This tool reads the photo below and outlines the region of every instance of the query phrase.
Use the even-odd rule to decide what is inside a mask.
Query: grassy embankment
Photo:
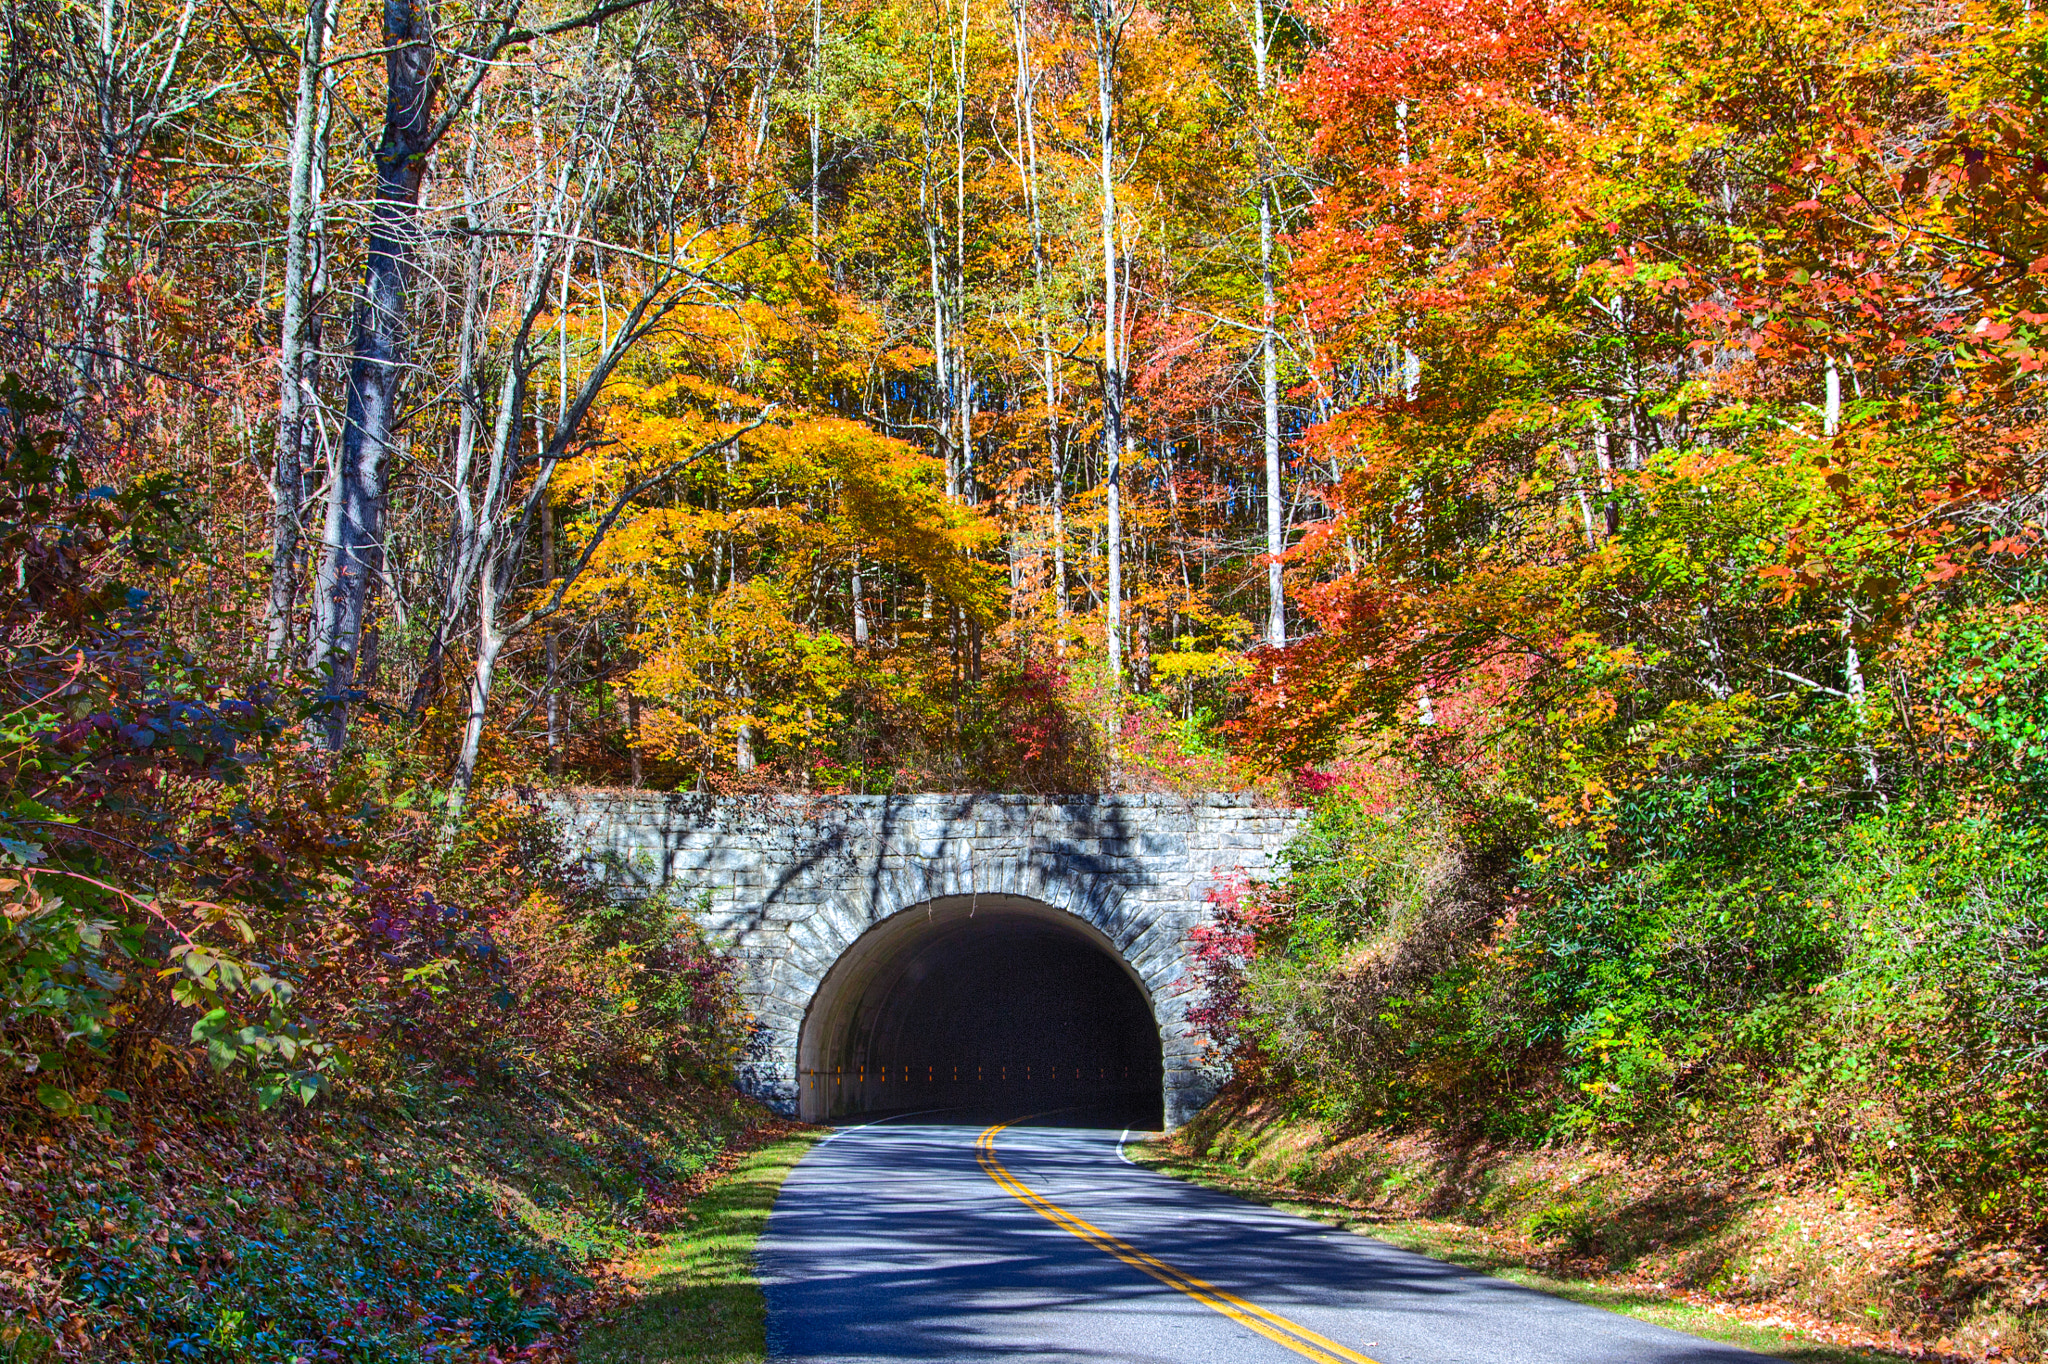
[[[1819,1364],[1875,1359],[2019,1360],[2039,1357],[2012,1339],[2026,1334],[1990,1306],[1967,1340],[1876,1324],[1898,1313],[1897,1291],[1942,1258],[1947,1247],[1902,1209],[1858,1200],[1852,1191],[1819,1191],[1713,1177],[1682,1165],[1634,1166],[1598,1148],[1530,1150],[1336,1130],[1269,1105],[1225,1098],[1172,1138],[1130,1147],[1131,1157],[1152,1168],[1558,1295],[1773,1356]],[[2028,1268],[2016,1262],[1965,1267],[1988,1277]],[[1993,1332],[2009,1344],[1981,1344]]]
[[[770,1138],[720,1171],[677,1217],[673,1228],[624,1267],[633,1295],[584,1337],[577,1357],[584,1364],[750,1364],[765,1359],[765,1303],[754,1271],[753,1250],[784,1179],[799,1159],[827,1134],[821,1130],[777,1128]]]
[[[762,1311],[745,1259],[782,1175],[813,1139],[726,1095],[647,1088],[519,1087],[516,1091],[434,1082],[370,1104],[335,1102],[306,1111],[259,1114],[236,1102],[139,1101],[112,1122],[19,1125],[0,1148],[0,1360],[272,1361],[565,1360],[590,1322],[605,1319],[588,1359],[740,1360],[760,1357]]]

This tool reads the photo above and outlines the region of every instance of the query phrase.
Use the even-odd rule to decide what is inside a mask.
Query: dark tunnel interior
[[[801,1115],[813,1122],[955,1107],[1008,1117],[1085,1111],[1101,1121],[1148,1129],[1160,1126],[1162,1081],[1161,1039],[1144,990],[1108,941],[1079,919],[1037,901],[985,896],[921,904],[879,925],[847,950],[822,982],[806,1019],[799,1051]]]

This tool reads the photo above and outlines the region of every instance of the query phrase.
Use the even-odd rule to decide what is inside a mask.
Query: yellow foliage
[[[703,311],[688,335],[647,356],[634,374],[614,386],[600,416],[601,440],[557,476],[566,553],[579,553],[599,513],[638,481],[674,469],[630,503],[567,599],[572,610],[619,619],[640,661],[627,684],[650,704],[641,714],[640,748],[688,767],[731,762],[743,726],[758,750],[813,751],[828,737],[856,665],[851,642],[831,627],[848,613],[823,607],[850,590],[851,566],[928,586],[936,609],[987,626],[1003,606],[998,575],[974,557],[994,542],[1000,530],[984,512],[945,498],[943,465],[918,448],[807,404],[810,386],[849,368],[880,337],[878,324],[833,293],[812,263],[766,254],[740,263],[756,272],[745,304]],[[785,410],[726,448],[698,455],[752,421],[768,400]]]

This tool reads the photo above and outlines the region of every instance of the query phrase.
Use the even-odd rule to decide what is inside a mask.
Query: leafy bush
[[[455,828],[438,815],[429,749],[407,722],[369,720],[363,749],[330,759],[305,742],[322,698],[205,665],[159,633],[150,591],[131,583],[166,573],[184,541],[178,490],[148,479],[126,490],[87,487],[45,400],[8,379],[0,390],[0,546],[20,571],[0,576],[0,682],[9,698],[7,750],[0,764],[0,1084],[56,1113],[99,1115],[137,1085],[160,1084],[166,1057],[246,1074],[260,1103],[312,1098],[344,1075],[373,1090],[425,1056],[462,1070],[558,1073],[616,1068],[714,1081],[728,1075],[740,1030],[729,970],[685,913],[668,904],[615,905],[571,863],[550,820],[508,787],[484,796]]]
[[[90,1194],[52,1208],[70,1239],[57,1248],[69,1260],[68,1294],[98,1330],[120,1320],[141,1359],[284,1362],[302,1358],[370,1362],[521,1349],[557,1323],[550,1299],[591,1284],[556,1248],[516,1233],[476,1188],[442,1173],[412,1170],[367,1176],[334,1189],[313,1188],[253,1226],[235,1201],[177,1221],[157,1220],[144,1207]]]
[[[1283,862],[1281,879],[1254,895],[1263,910],[1243,974],[1240,1032],[1260,1054],[1259,1077],[1314,1111],[1356,1122],[1445,1125],[1534,1140],[1580,1135],[1637,1145],[1711,1137],[1758,1160],[1813,1161],[1838,1174],[1856,1170],[1990,1222],[2035,1225],[2048,1207],[2048,1109],[2042,1097],[2045,858],[2038,832],[1948,807],[1898,803],[1831,826],[1782,810],[1749,814],[1693,803],[1691,783],[1651,784],[1627,796],[1606,849],[1573,832],[1517,853],[1511,880],[1485,874],[1485,861],[1456,851],[1459,829],[1417,814],[1371,814],[1346,795],[1326,798]]]
[[[504,1361],[561,1364],[578,1324],[617,1288],[606,1268],[671,1216],[737,1130],[760,1116],[731,1093],[611,1074],[605,1082],[497,1085],[413,1074],[373,1102],[288,1106],[266,1113],[202,1108],[188,1092],[141,1092],[115,1122],[79,1133],[61,1148],[30,1134],[0,1141],[0,1237],[10,1269],[0,1273],[0,1330],[17,1337],[19,1359],[46,1341],[71,1358],[146,1361]]]

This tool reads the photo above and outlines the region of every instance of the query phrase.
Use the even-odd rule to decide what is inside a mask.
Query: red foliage
[[[1210,921],[1189,930],[1189,951],[1201,1000],[1187,1011],[1189,1020],[1205,1039],[1214,1058],[1231,1062],[1240,1076],[1255,1072],[1259,1060],[1256,1042],[1242,1030],[1249,1011],[1244,992],[1247,970],[1257,954],[1259,932],[1272,916],[1264,897],[1272,893],[1267,887],[1255,887],[1241,875],[1212,888],[1206,896],[1211,906]]]

